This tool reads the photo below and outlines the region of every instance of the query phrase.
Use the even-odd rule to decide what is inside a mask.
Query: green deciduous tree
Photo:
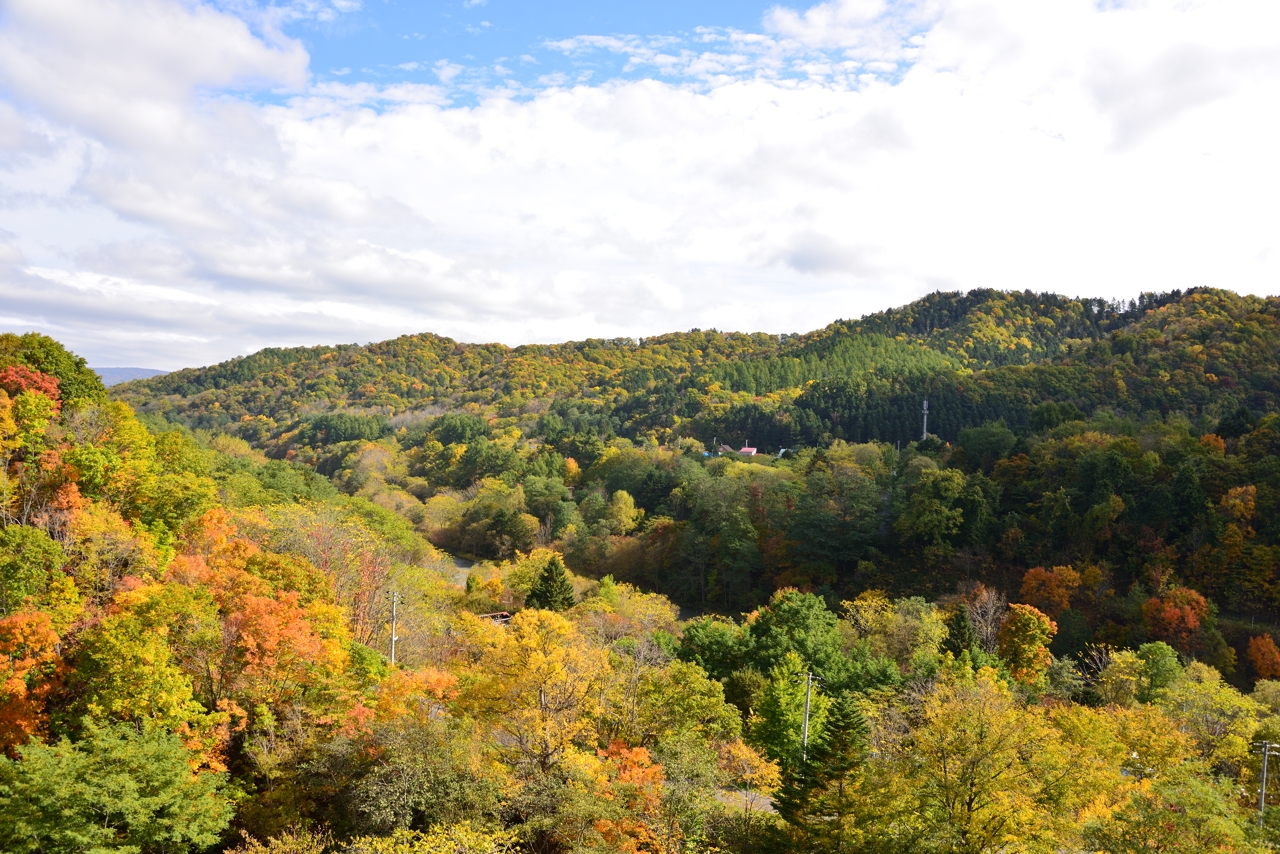
[[[47,590],[52,573],[61,568],[65,560],[63,548],[40,528],[16,525],[10,525],[0,530],[0,616],[8,615],[19,608],[28,597],[40,598]]]
[[[1161,691],[1174,684],[1183,674],[1178,655],[1174,649],[1163,642],[1153,642],[1140,645],[1137,655],[1141,662],[1141,679],[1136,698],[1139,702],[1153,702]]]
[[[750,741],[785,768],[795,767],[801,760],[807,666],[796,652],[788,652],[770,672],[769,681],[762,693],[749,723]],[[829,700],[814,683],[810,697],[809,736],[811,743],[821,735]]]
[[[1199,854],[1203,852],[1249,852],[1257,850],[1251,845],[1231,805],[1231,792],[1207,776],[1198,776],[1186,768],[1179,768],[1137,787],[1116,810],[1104,818],[1091,821],[1085,826],[1084,837],[1091,849],[1108,854],[1129,854],[1133,852],[1167,852],[1171,854]]]
[[[493,821],[497,815],[502,775],[492,762],[486,760],[469,727],[454,725],[445,720],[418,721],[408,718],[378,728],[370,744],[353,744],[355,754],[370,751],[375,756],[372,769],[359,781],[351,795],[359,826],[373,832],[388,832],[397,829],[426,830],[437,824],[453,824],[472,818]]]
[[[750,636],[743,627],[723,617],[710,616],[695,619],[686,624],[676,652],[682,660],[698,664],[713,678],[722,680],[726,679],[745,664],[751,643]]]
[[[75,744],[65,739],[52,745],[34,743],[18,748],[19,760],[0,758],[0,849],[13,854],[81,854],[85,852],[119,852],[123,854],[168,854],[206,848],[215,843],[232,818],[232,803],[222,794],[223,775],[191,771],[191,755],[177,737],[158,729],[139,729],[126,724],[88,725],[83,739]]]
[[[843,641],[838,625],[838,619],[818,596],[793,590],[784,590],[774,594],[767,607],[757,610],[749,624],[751,663],[763,673],[768,673],[790,653],[796,653],[804,663],[825,681],[826,690],[833,692],[843,689],[849,670],[849,661],[842,651]]]
[[[957,444],[964,453],[964,461],[971,470],[980,470],[989,473],[996,462],[1007,455],[1015,444],[1016,436],[1002,420],[959,431]]]
[[[966,481],[964,473],[957,470],[925,470],[920,472],[918,480],[912,489],[905,508],[895,523],[895,528],[901,535],[927,545],[941,546],[960,531],[964,513],[956,504],[964,491]]]

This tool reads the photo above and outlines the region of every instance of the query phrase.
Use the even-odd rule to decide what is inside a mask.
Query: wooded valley
[[[395,852],[1264,852],[1280,843],[1275,787],[1259,813],[1263,763],[1280,734],[1280,301],[1204,288],[1116,303],[1025,292],[935,293],[907,306],[798,335],[693,332],[511,348],[419,335],[373,344],[276,350],[105,389],[83,361],[44,335],[0,337],[0,850],[19,852]]]

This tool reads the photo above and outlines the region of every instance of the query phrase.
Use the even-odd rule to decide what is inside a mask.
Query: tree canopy
[[[0,353],[0,849],[18,851],[233,851],[242,854],[697,852],[1259,851],[1278,842],[1275,790],[1255,823],[1260,765],[1249,744],[1280,737],[1280,417],[1275,401],[1277,301],[1202,289],[1117,304],[1029,293],[934,294],[908,306],[799,336],[691,333],[511,349],[418,335],[367,346],[276,350],[103,393],[78,358],[42,336],[4,336]],[[917,420],[928,396],[930,435]]]

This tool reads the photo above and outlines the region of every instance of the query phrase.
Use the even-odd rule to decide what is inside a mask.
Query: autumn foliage
[[[1193,638],[1202,626],[1209,612],[1208,602],[1201,594],[1189,588],[1178,587],[1170,590],[1162,597],[1152,597],[1143,606],[1143,614],[1152,637],[1169,643],[1179,650],[1188,651]]]
[[[1008,662],[1011,673],[1015,679],[1026,684],[1036,684],[1042,678],[1052,659],[1047,647],[1057,630],[1057,626],[1047,615],[1030,605],[1014,604],[1009,606],[1009,613],[1001,626],[998,638],[998,646],[1001,656]]]
[[[1280,651],[1268,633],[1247,640],[1248,671],[1231,673],[1241,603],[1280,603],[1273,459],[1280,450],[1280,421],[1204,397],[1239,359],[1262,352],[1232,325],[1245,316],[1266,340],[1280,305],[1199,293],[1125,309],[1052,297],[956,294],[792,340],[714,332],[517,350],[409,337],[393,344],[279,354],[280,362],[184,372],[157,382],[144,419],[98,392],[66,353],[21,356],[11,335],[0,340],[0,850],[174,851],[227,850],[265,854],[876,851],[1128,850],[1252,851],[1244,797],[1259,781],[1247,744],[1266,736],[1280,707]],[[915,421],[923,377],[948,440],[877,442],[871,432]],[[1116,401],[1161,399],[1173,385],[1196,392],[1197,416],[1125,420]],[[708,440],[759,430],[787,454],[750,457],[708,450]],[[1160,386],[1132,365],[1145,359],[1171,378]],[[1079,393],[1056,402],[1025,383]],[[465,553],[471,563],[440,553],[426,537]],[[445,414],[403,410],[444,401]],[[1175,329],[1213,330],[1203,341]]]
[[[1049,570],[1039,567],[1030,568],[1023,577],[1020,594],[1023,601],[1036,607],[1051,617],[1056,617],[1069,606],[1071,598],[1082,582],[1079,573],[1069,566],[1056,566]]]
[[[61,397],[57,378],[22,365],[10,365],[0,369],[0,389],[4,390],[11,399],[25,392],[34,392],[42,395],[54,404],[54,412],[60,411]]]
[[[1247,652],[1248,657],[1257,679],[1275,680],[1280,679],[1280,651],[1270,634],[1264,634],[1250,639]]]
[[[50,614],[34,610],[25,610],[0,619],[0,749],[9,752],[45,730],[45,701],[53,688],[59,665],[57,646],[60,640],[53,627]]]

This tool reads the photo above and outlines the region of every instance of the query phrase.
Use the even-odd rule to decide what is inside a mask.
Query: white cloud
[[[23,270],[23,272],[78,291],[96,293],[112,298],[132,301],[190,303],[206,305],[217,305],[217,300],[184,289],[160,286],[87,272],[70,272],[62,270],[31,267]]]
[[[907,0],[891,3],[886,0],[828,0],[803,11],[781,6],[773,7],[765,16],[766,29],[785,39],[791,39],[809,48],[840,48],[849,56],[884,61],[910,60],[919,54],[919,42],[912,42],[912,37],[923,32],[936,22],[945,4],[940,0]]]
[[[638,79],[584,85],[584,77],[548,72],[537,90],[484,92],[473,106],[451,106],[449,96],[473,71],[448,61],[432,66],[440,85],[308,82],[306,54],[262,23],[178,0],[11,0],[0,38],[0,72],[9,101],[0,110],[0,326],[50,330],[100,364],[199,365],[269,345],[369,340],[425,329],[469,340],[539,341],[710,327],[793,332],[896,304],[935,288],[1024,287],[1103,296],[1208,284],[1258,292],[1277,290],[1280,171],[1272,104],[1280,103],[1280,7],[1266,2],[1161,0],[1101,7],[1088,0],[933,0],[917,3],[834,2],[769,12],[759,34],[704,28],[687,39],[589,36],[556,43],[574,56],[605,50],[625,56]],[[291,88],[287,101],[263,104],[235,92]]]
[[[308,56],[300,44],[271,33],[268,41],[254,35],[242,20],[207,7],[166,0],[7,0],[0,36],[0,82],[21,103],[30,104],[44,117],[71,125],[106,143],[135,146],[178,141],[191,126],[192,99],[199,90],[275,86],[300,87],[306,83]]]
[[[464,70],[463,66],[443,59],[437,61],[434,66],[436,75],[443,84],[448,85]]]

